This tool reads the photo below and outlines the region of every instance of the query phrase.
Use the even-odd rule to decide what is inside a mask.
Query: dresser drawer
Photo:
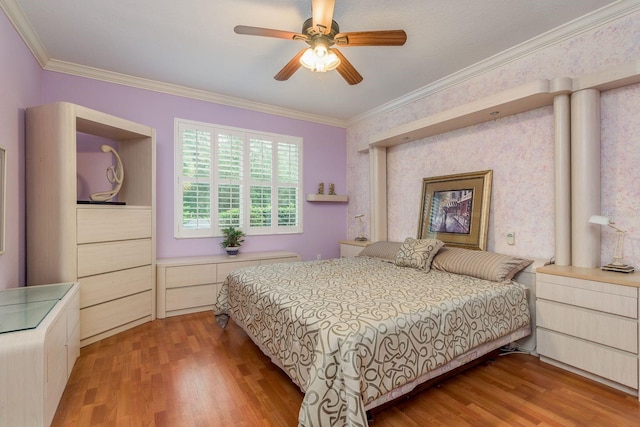
[[[254,260],[250,261],[243,261],[223,263],[218,264],[217,274],[217,278],[216,282],[223,282],[230,273],[237,268],[260,265],[260,260]]]
[[[107,273],[92,276],[84,277],[80,279],[81,288],[80,293],[80,308],[85,308],[90,306],[148,290],[152,288],[152,268],[150,264],[145,266],[139,267]]]
[[[65,361],[63,369],[66,384],[66,359],[67,327],[66,311],[62,311],[47,332],[45,344],[46,364],[46,374],[45,381],[48,382],[52,379],[49,377],[56,375],[59,367],[59,359],[63,356]]]
[[[198,264],[196,265],[191,265],[168,267],[165,270],[165,282],[167,288],[181,287],[186,286],[199,285],[215,283],[217,280],[217,264]]]
[[[178,310],[197,307],[213,305],[221,288],[221,284],[209,284],[203,285],[167,289],[166,306],[166,310],[169,311]]]
[[[638,354],[638,325],[637,321],[604,313],[544,300],[538,300],[536,306],[536,312],[537,326],[559,332],[633,353]]]
[[[539,354],[627,386],[634,389],[638,389],[638,357],[631,354],[558,333],[539,328],[537,328],[537,350]]]
[[[150,238],[152,235],[152,214],[150,209],[105,208],[77,208],[77,240],[78,244],[123,240]]]
[[[638,319],[638,309],[637,288],[632,287],[608,284],[568,278],[560,278],[560,283],[553,283],[559,278],[549,275],[537,274],[536,292],[537,298],[550,300],[627,317],[634,319]]]
[[[359,246],[346,244],[340,244],[340,257],[343,258],[349,258],[358,256],[359,254],[364,248],[363,246]]]
[[[114,271],[152,264],[152,243],[151,239],[136,240],[87,244],[78,246],[78,277],[82,277]]]
[[[80,329],[81,339],[85,339],[92,336],[143,318],[151,315],[152,300],[151,297],[151,291],[147,291],[141,293],[122,298],[91,307],[81,309],[80,314]]]

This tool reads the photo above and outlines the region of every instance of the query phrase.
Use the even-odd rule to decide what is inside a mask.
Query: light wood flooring
[[[230,322],[225,332],[219,328],[210,311],[153,321],[83,348],[72,373],[53,422],[53,426],[295,426],[303,393],[261,353],[240,327]],[[499,357],[444,382],[375,415],[370,427],[435,426],[640,426],[640,404],[636,398],[544,363],[529,355],[515,354]]]

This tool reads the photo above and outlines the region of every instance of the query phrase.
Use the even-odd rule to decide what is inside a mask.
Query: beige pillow
[[[378,241],[367,246],[360,252],[358,256],[376,258],[389,262],[395,262],[396,256],[402,245],[402,242],[398,242]]]
[[[432,269],[458,274],[466,275],[496,282],[510,281],[517,273],[525,268],[533,262],[533,260],[495,253],[483,251],[452,247],[443,247],[434,258],[432,264]]]
[[[395,258],[395,264],[399,266],[415,268],[420,269],[426,272],[430,271],[433,258],[444,244],[442,241],[435,239],[416,239],[408,237],[401,246]]]

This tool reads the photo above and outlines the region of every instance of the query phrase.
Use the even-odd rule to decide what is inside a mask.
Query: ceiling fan
[[[235,33],[239,34],[279,38],[306,42],[310,47],[301,50],[273,77],[277,80],[284,81],[288,79],[302,66],[316,72],[325,72],[335,69],[351,86],[359,83],[364,79],[338,49],[331,47],[335,45],[343,47],[356,46],[402,46],[406,41],[406,34],[404,30],[391,30],[350,32],[340,33],[338,24],[333,19],[335,0],[312,0],[312,17],[304,22],[301,33],[240,25],[234,28]]]

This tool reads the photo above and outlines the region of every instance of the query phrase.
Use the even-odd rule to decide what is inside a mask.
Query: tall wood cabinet
[[[80,282],[80,339],[83,346],[155,318],[155,130],[149,127],[70,103],[60,102],[26,109],[27,285],[63,282]],[[125,172],[124,181],[117,199],[122,205],[79,204],[78,199],[77,168],[78,152],[87,136],[113,147],[121,158]],[[102,175],[104,182],[95,190],[103,191],[108,184],[106,176]]]

